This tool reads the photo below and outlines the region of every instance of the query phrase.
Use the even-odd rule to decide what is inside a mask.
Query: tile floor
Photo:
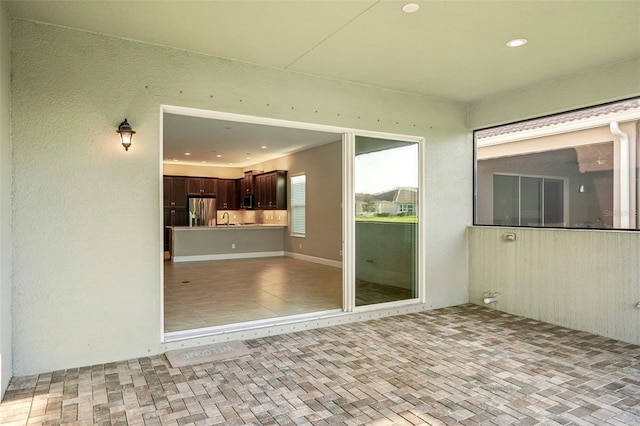
[[[640,425],[640,347],[471,305],[467,305],[246,341],[252,353],[236,359],[172,369],[163,355],[13,379],[0,407],[0,423],[7,425],[43,424],[164,425],[209,424],[308,425],[405,425],[428,424],[500,425],[515,424]]]
[[[342,309],[342,269],[286,257],[174,263],[165,261],[165,332],[173,332],[264,319],[336,309]],[[410,290],[356,280],[356,305],[360,306],[407,299],[413,297]]]
[[[174,263],[165,261],[165,331],[170,332],[263,319],[342,308],[342,269],[285,257]]]

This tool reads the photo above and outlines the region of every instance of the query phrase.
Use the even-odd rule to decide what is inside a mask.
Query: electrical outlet
[[[232,243],[231,248],[233,249],[237,248],[236,247],[235,243]]]
[[[300,242],[299,247],[300,250],[302,248],[302,244]]]

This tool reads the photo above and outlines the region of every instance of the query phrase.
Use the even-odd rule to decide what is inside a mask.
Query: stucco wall
[[[471,302],[481,304],[483,291],[497,291],[501,293],[496,309],[572,328],[586,331],[634,343],[640,343],[640,309],[635,308],[635,303],[640,302],[640,270],[638,264],[640,233],[621,231],[516,229],[517,242],[506,243],[500,238],[509,228],[483,227],[469,229],[469,289]],[[633,59],[542,84],[478,101],[469,106],[469,127],[477,129],[640,95],[640,59]]]
[[[11,277],[11,193],[12,171],[10,129],[10,85],[11,81],[10,68],[10,22],[5,3],[0,1],[0,395],[4,392],[12,375],[12,328],[11,305],[12,292]]]
[[[427,202],[427,298],[429,307],[456,305],[468,301],[466,243],[466,228],[471,222],[471,139],[465,128],[466,108],[457,104],[328,79],[324,79],[115,38],[14,19],[12,23],[13,76],[12,105],[14,161],[13,244],[14,256],[14,374],[21,375],[122,359],[163,352],[167,347],[161,343],[161,252],[159,108],[165,104],[421,136],[426,137],[427,165],[426,182]],[[128,153],[119,143],[114,129],[125,116],[137,132]],[[181,343],[187,346],[201,343],[195,339]]]
[[[624,99],[640,95],[640,57],[623,62],[611,64],[556,80],[545,82],[518,90],[504,93],[500,95],[479,100],[469,105],[468,110],[468,127],[472,129],[479,129],[497,125],[595,105],[606,102]]]
[[[640,300],[640,233],[620,231],[568,230],[554,230],[511,228],[479,227],[469,229],[469,244],[470,302],[483,305],[483,295],[485,291],[499,292],[498,301],[494,307],[498,310],[608,337],[640,345],[640,310],[635,306]],[[502,237],[505,232],[516,233],[516,241],[510,242],[504,241]]]

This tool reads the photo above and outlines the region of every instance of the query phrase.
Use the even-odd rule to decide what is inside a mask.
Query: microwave
[[[248,194],[243,196],[243,200],[242,203],[241,208],[247,209],[251,209],[255,206],[253,204],[254,200],[254,196],[252,194]]]

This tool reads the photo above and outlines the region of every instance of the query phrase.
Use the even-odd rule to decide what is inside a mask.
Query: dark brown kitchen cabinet
[[[189,177],[191,178],[187,178],[187,187],[188,195],[198,195],[215,196],[217,191],[217,178],[193,178]]]
[[[253,172],[249,171],[244,173],[244,177],[240,181],[240,196],[248,195],[252,195],[254,192],[254,177]]]
[[[187,205],[187,178],[183,177],[167,176],[163,176],[163,206],[166,208],[171,208],[186,209]]]
[[[187,194],[187,178],[178,176],[163,176],[163,181],[164,231],[164,250],[169,252],[170,238],[170,230],[166,227],[173,226],[184,226],[188,225]]]
[[[174,226],[188,226],[188,210],[185,208],[164,208],[164,251],[170,251],[170,229],[167,227]]]
[[[216,206],[218,210],[237,210],[239,205],[237,180],[233,179],[218,179],[217,183]]]
[[[287,172],[279,170],[257,175],[255,176],[254,185],[255,209],[272,209],[283,210],[287,208],[287,195],[286,191],[287,181]]]

